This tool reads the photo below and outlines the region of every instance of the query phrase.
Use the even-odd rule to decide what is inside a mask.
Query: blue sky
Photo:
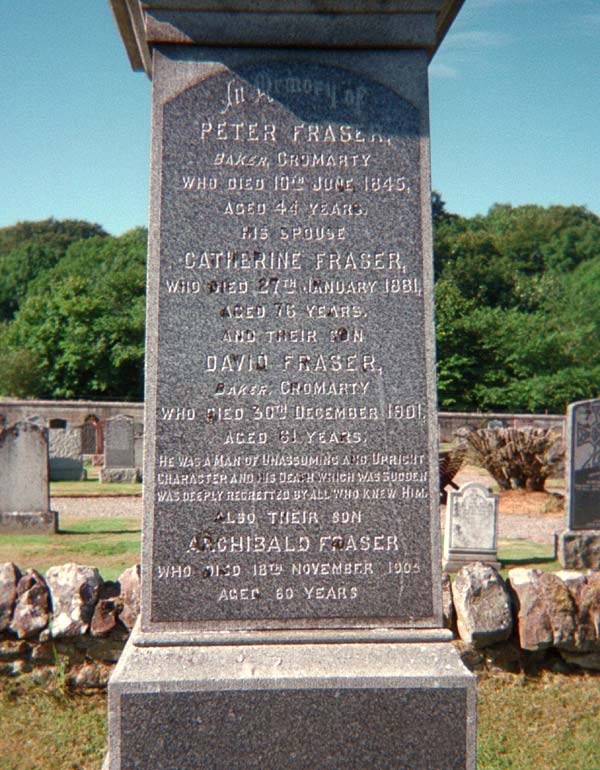
[[[579,204],[600,213],[600,0],[467,0],[432,63],[430,88],[433,186],[442,194],[449,210],[467,216],[486,212],[493,203]],[[51,217],[84,219],[98,223],[115,235],[147,222],[150,84],[144,73],[132,73],[107,0],[0,0],[0,138],[0,228],[21,221]]]

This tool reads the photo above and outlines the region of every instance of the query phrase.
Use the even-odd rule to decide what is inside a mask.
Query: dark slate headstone
[[[576,403],[569,406],[568,422],[570,454],[569,471],[569,527],[573,530],[600,530],[600,398]]]
[[[150,306],[159,308],[148,342],[149,471],[145,477],[151,534],[146,552],[145,629],[152,624],[279,623],[309,619],[313,622],[430,625],[440,616],[437,506],[431,505],[437,482],[430,448],[434,440],[432,334],[429,316],[430,274],[423,264],[423,224],[422,136],[424,116],[414,104],[371,78],[314,62],[265,61],[218,68],[168,51],[156,56],[154,150],[161,207],[160,228],[151,239]]]
[[[567,529],[560,534],[558,545],[558,555],[562,566],[568,569],[600,569],[600,398],[576,403],[569,405],[567,422],[568,442],[567,486],[568,490],[568,516]]]

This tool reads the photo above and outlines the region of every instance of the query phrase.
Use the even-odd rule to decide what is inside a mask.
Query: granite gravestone
[[[218,3],[113,3],[133,63],[153,73],[153,133],[147,336],[144,541],[141,621],[109,685],[110,767],[198,768],[209,754],[211,767],[439,767],[474,768],[474,683],[457,658],[442,627],[433,333],[427,86],[427,62],[461,3],[395,2],[381,15],[378,3],[336,3],[335,13],[313,13],[312,4],[277,2],[262,4],[260,10],[220,12]],[[168,714],[168,741],[151,715]],[[361,44],[411,50],[347,50]],[[217,44],[270,45],[268,49],[223,47]],[[360,730],[369,712],[373,727]]]
[[[134,419],[125,415],[118,415],[106,421],[104,462],[100,474],[100,481],[105,482],[134,482],[139,480],[139,475],[135,463]]]
[[[49,472],[51,481],[76,480],[81,480],[85,478],[85,473],[82,452],[82,427],[71,428],[66,426],[62,427],[53,427],[52,422],[48,428],[49,442]]]
[[[562,566],[569,568],[585,568],[600,569],[600,398],[576,403],[569,405],[567,424],[569,453],[567,465],[568,511],[568,529],[559,536],[559,556]]]
[[[497,517],[498,495],[492,493],[484,486],[475,482],[463,485],[458,491],[450,490],[446,510],[443,568],[448,571],[456,571],[466,563],[479,561],[498,568],[501,566],[497,559]]]
[[[57,514],[49,509],[48,444],[47,429],[28,422],[20,422],[11,427],[0,430],[0,532],[31,533],[54,533],[57,529]]]

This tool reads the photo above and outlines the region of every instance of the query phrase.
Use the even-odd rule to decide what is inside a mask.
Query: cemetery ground
[[[498,668],[478,673],[478,770],[593,770],[600,767],[600,691],[598,674],[570,671],[557,659],[552,666],[517,674]],[[100,770],[106,743],[106,702],[104,691],[70,691],[66,671],[59,664],[54,669],[0,678],[0,755],[7,770]],[[71,561],[97,566],[105,579],[113,579],[138,560],[141,525],[140,485],[109,485],[111,496],[82,494],[93,482],[68,482],[52,487],[52,506],[60,513],[60,533],[52,536],[4,536],[0,538],[0,562],[8,560],[44,571],[50,566]],[[500,494],[499,555],[506,569],[515,566],[532,566],[546,570],[560,569],[554,557],[553,532],[564,524],[561,504],[562,482],[552,479],[548,485],[549,494],[512,491]],[[481,470],[469,465],[458,474],[456,482],[479,481],[492,487],[493,481]]]

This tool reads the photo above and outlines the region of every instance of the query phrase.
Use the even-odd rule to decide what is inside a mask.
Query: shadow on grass
[[[79,536],[92,534],[97,535],[104,535],[102,534],[111,535],[111,534],[118,535],[136,535],[141,533],[141,529],[124,529],[118,530],[112,529],[100,530],[96,530],[92,533],[84,532],[80,530],[72,530],[59,528],[56,534],[61,535],[79,535]]]
[[[517,567],[526,565],[547,564],[554,562],[557,558],[553,555],[546,557],[528,557],[504,559],[500,558],[503,568],[512,567]]]

